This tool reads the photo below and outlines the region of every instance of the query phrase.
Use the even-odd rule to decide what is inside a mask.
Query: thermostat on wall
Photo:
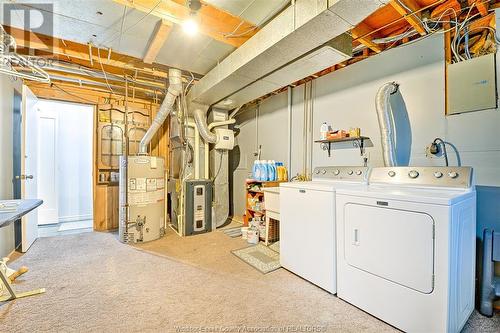
[[[495,61],[495,53],[455,63],[448,66],[447,86],[448,110],[447,114],[456,114],[497,108],[496,66]]]

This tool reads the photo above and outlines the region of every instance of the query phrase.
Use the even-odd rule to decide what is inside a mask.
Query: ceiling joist
[[[257,32],[258,28],[252,24],[238,17],[210,5],[204,3],[196,15],[196,19],[199,26],[199,31],[203,34],[223,43],[231,45],[237,48],[243,44]],[[167,0],[163,1],[151,0],[112,0],[115,2],[136,10],[153,15],[176,24],[181,24],[191,17],[190,9],[183,4],[186,1]]]
[[[77,59],[91,62],[91,67],[100,68],[100,64],[119,68],[131,71],[139,71],[156,77],[167,78],[168,76],[167,70],[160,70],[155,67],[145,64],[140,60],[132,57],[118,54],[106,49],[99,49],[96,47],[89,48],[88,45],[81,44],[74,42],[62,40],[57,38],[22,30],[17,28],[5,26],[5,30],[16,40],[17,47],[43,51],[68,58],[66,60]]]
[[[403,16],[406,20],[420,35],[426,35],[426,30],[423,25],[421,19],[421,12],[418,12],[421,8],[415,0],[391,0],[390,4],[399,14]]]
[[[478,11],[483,17],[488,15],[488,14],[490,3],[489,1],[481,0],[468,0],[468,5],[470,6],[475,5]]]
[[[372,42],[372,38],[371,36],[367,36],[372,30],[366,23],[362,22],[355,27],[355,28],[351,30],[352,37],[362,44],[369,48],[377,53],[383,52],[382,51],[382,47],[379,45]]]
[[[148,64],[152,64],[156,59],[161,49],[168,37],[171,31],[172,27],[172,23],[168,21],[164,20],[159,20],[157,24],[149,42],[143,59],[144,63]]]

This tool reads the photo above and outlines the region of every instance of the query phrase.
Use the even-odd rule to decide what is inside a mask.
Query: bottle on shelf
[[[260,176],[258,180],[261,181],[267,181],[268,176],[267,161],[263,160],[261,160],[260,163]]]
[[[255,160],[252,169],[252,177],[253,179],[258,180],[259,174],[259,169],[258,171],[259,165],[260,160]]]
[[[327,139],[327,135],[329,131],[330,127],[327,123],[328,122],[323,122],[323,123],[320,128],[320,139],[323,140]]]

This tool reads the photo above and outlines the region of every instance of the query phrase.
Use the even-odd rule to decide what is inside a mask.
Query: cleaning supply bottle
[[[274,160],[270,160],[269,163],[269,167],[270,171],[269,178],[270,181],[276,181],[276,162]]]
[[[321,140],[325,140],[327,137],[327,136],[329,129],[329,125],[325,122],[324,121],[320,128],[320,138]]]
[[[282,162],[278,162],[277,165],[278,181],[283,181],[285,180],[284,175],[284,167]]]
[[[262,161],[258,160],[256,160],[256,165],[254,179],[258,181],[261,181],[262,175]]]
[[[272,171],[271,162],[270,160],[266,160],[265,163],[266,174],[265,181],[271,181],[272,177]]]
[[[258,180],[261,181],[267,181],[268,175],[267,165],[267,161],[263,160],[261,161],[260,162],[260,166],[259,168],[260,172],[260,176]]]
[[[257,180],[258,180],[258,168],[259,160],[255,160],[252,168],[252,179]]]

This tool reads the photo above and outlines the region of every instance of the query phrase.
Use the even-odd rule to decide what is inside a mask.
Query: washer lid
[[[381,199],[406,201],[411,202],[441,205],[452,205],[458,202],[462,201],[475,195],[475,191],[471,190],[455,189],[456,190],[449,189],[445,190],[441,189],[426,189],[389,186],[377,185],[370,185],[365,189],[360,191],[352,188],[337,188],[337,194],[344,194],[348,195],[374,198]]]
[[[308,181],[304,182],[292,182],[279,184],[281,188],[304,189],[325,191],[334,192],[340,188],[346,189],[357,190],[361,191],[367,187],[366,185],[357,183],[336,182],[328,181],[330,182],[320,181]]]

